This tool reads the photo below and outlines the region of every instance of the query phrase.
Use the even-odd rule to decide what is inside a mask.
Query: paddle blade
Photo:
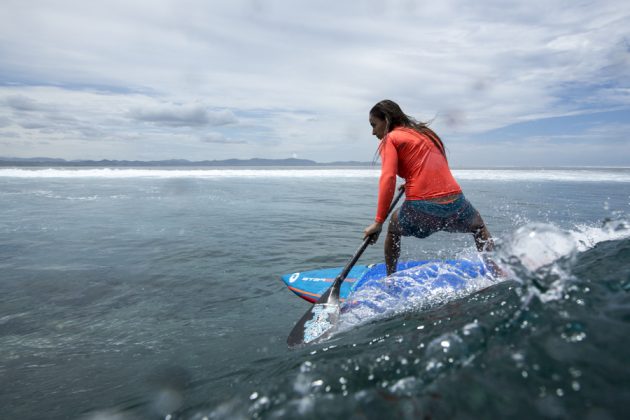
[[[327,338],[333,331],[337,323],[339,316],[339,304],[314,304],[310,311],[305,314],[296,325],[287,340],[288,347],[294,347],[315,342],[319,340]]]
[[[336,281],[333,285],[305,314],[296,324],[288,337],[287,341],[288,347],[294,347],[315,342],[327,338],[334,330],[338,321],[340,312],[339,293],[340,281]]]

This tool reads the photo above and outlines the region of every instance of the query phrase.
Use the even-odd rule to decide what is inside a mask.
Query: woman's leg
[[[395,272],[400,254],[401,244],[401,232],[398,219],[399,210],[395,210],[392,215],[388,226],[388,230],[384,244],[384,252],[387,271],[387,275],[391,275]]]
[[[479,252],[488,251],[494,250],[494,244],[491,235],[486,226],[480,214],[478,212],[475,216],[471,225],[471,232],[474,238],[476,246]]]
[[[486,227],[481,217],[478,212],[472,223],[471,229],[475,242],[477,248],[479,252],[490,251],[494,251],[494,243],[490,233]],[[482,254],[482,257],[486,265],[495,276],[500,277],[506,277],[505,272],[486,254]]]

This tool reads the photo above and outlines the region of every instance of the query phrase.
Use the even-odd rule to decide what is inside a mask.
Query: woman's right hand
[[[364,240],[369,237],[371,237],[369,244],[373,244],[377,241],[380,234],[382,230],[382,223],[375,222],[364,230]]]

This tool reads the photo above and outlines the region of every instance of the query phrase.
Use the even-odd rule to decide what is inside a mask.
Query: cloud
[[[174,127],[194,127],[210,125],[217,126],[237,123],[238,121],[234,114],[230,110],[210,111],[201,105],[160,105],[142,109],[135,109],[129,113],[129,117],[139,121],[154,123],[158,125],[162,125]]]
[[[5,117],[0,117],[0,128],[9,127],[12,123],[12,122],[9,118]]]
[[[241,140],[234,140],[226,138],[220,133],[210,133],[203,136],[200,140],[205,143],[224,144],[245,144],[248,142]]]
[[[49,111],[51,108],[48,106],[42,104],[31,98],[24,95],[13,95],[6,98],[5,101],[6,105],[11,109],[15,111],[27,112],[40,111]]]

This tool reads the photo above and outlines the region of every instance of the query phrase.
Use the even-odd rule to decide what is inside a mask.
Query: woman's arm
[[[378,196],[377,213],[374,221],[382,224],[387,217],[387,213],[395,192],[397,171],[398,167],[398,156],[397,151],[389,136],[385,138],[381,153],[382,164]]]

